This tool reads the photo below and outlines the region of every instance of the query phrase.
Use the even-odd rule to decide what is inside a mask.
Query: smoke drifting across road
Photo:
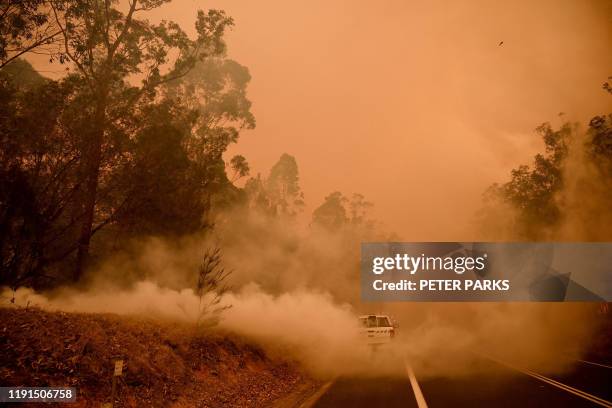
[[[372,360],[369,351],[359,333],[356,316],[362,313],[390,313],[400,324],[399,337],[389,352],[393,356],[408,359],[420,376],[461,375],[480,369],[475,363],[474,353],[487,352],[547,373],[562,371],[585,351],[596,326],[594,306],[578,304],[442,304],[420,303],[360,304],[359,299],[358,241],[365,238],[356,229],[333,233],[314,229],[302,234],[283,220],[264,218],[252,213],[249,222],[235,213],[220,222],[215,239],[192,237],[180,242],[167,242],[155,239],[141,243],[127,254],[105,264],[92,276],[87,290],[60,289],[50,293],[37,294],[27,289],[19,289],[15,294],[15,304],[75,312],[104,312],[177,320],[192,324],[197,320],[199,300],[192,289],[195,269],[203,249],[215,243],[224,246],[224,264],[234,270],[232,291],[224,296],[221,305],[233,305],[223,315],[219,328],[239,334],[263,346],[272,354],[296,360],[314,375],[323,378],[344,374],[359,375],[388,374],[393,358]],[[3,304],[14,294],[6,289],[2,295]],[[259,229],[265,227],[268,233],[262,236]],[[238,227],[243,234],[235,234]]]
[[[258,122],[257,130],[243,137],[233,153],[244,153],[256,170],[268,167],[283,151],[300,151],[301,182],[307,197],[322,197],[335,189],[358,190],[374,200],[379,218],[398,229],[399,239],[477,241],[479,236],[466,222],[480,204],[481,191],[541,148],[530,129],[563,111],[582,122],[610,104],[599,88],[611,63],[609,2],[478,2],[469,4],[386,2],[379,7],[351,1],[273,2],[223,2],[216,0],[206,4],[226,8],[238,24],[228,40],[231,56],[248,66],[254,78],[249,93]],[[359,299],[359,241],[385,239],[385,235],[371,237],[353,229],[337,232],[297,228],[292,222],[237,210],[217,220],[214,237],[193,236],[171,242],[153,237],[139,241],[96,268],[81,289],[64,288],[41,294],[25,289],[2,291],[2,304],[34,305],[51,310],[136,314],[195,323],[199,300],[194,292],[195,274],[205,247],[222,246],[225,266],[233,271],[233,289],[221,302],[233,307],[225,312],[222,327],[258,342],[272,352],[295,358],[317,376],[385,372],[385,364],[372,365],[357,332],[356,314],[388,312],[402,324],[395,352],[408,357],[419,375],[461,375],[475,370],[473,352],[486,351],[545,372],[564,370],[566,360],[576,359],[588,348],[597,323],[591,304],[360,304]],[[573,178],[560,198],[572,224],[563,228],[562,239],[583,239],[577,228],[587,222],[609,229],[609,209],[585,198],[578,179]],[[183,27],[191,26],[195,9],[174,1],[158,12],[158,17],[177,20]],[[567,174],[589,178],[590,169],[581,158],[568,163]],[[592,202],[608,217],[590,219]],[[494,218],[506,220],[513,210],[501,208]],[[34,60],[36,69],[47,70],[47,59]],[[310,200],[306,206],[316,205],[321,200]]]

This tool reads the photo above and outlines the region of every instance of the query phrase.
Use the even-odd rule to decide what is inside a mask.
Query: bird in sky
[[[498,45],[498,46],[502,46],[504,43],[504,41],[500,41]]]

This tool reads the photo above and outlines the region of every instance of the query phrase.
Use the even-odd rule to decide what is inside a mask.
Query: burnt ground
[[[294,364],[268,356],[263,350],[229,334],[210,329],[196,331],[194,326],[112,315],[47,312],[35,309],[0,308],[0,386],[70,386],[78,388],[78,400],[74,407],[99,407],[101,403],[110,401],[111,384],[115,359],[125,360],[124,374],[118,378],[116,407],[264,407],[292,392],[310,381]]]

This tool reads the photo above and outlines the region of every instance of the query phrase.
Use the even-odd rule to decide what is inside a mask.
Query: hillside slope
[[[18,385],[29,386],[73,386],[78,388],[78,406],[97,406],[110,400],[113,363],[114,359],[123,359],[126,365],[123,376],[119,378],[116,407],[247,407],[268,406],[274,400],[285,396],[301,384],[308,381],[293,364],[272,359],[261,349],[233,336],[215,331],[197,334],[192,326],[123,317],[112,315],[53,313],[32,309],[0,308],[0,383],[4,386]]]

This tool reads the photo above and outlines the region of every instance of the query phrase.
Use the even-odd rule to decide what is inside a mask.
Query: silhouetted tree
[[[303,208],[304,204],[304,196],[299,185],[299,172],[297,162],[293,156],[284,153],[271,169],[269,175],[264,181],[259,174],[256,178],[249,179],[245,185],[245,190],[252,205],[260,211],[272,216],[281,215],[292,217],[296,216]]]
[[[352,195],[350,200],[339,192],[333,192],[325,198],[323,203],[313,211],[312,225],[325,228],[330,231],[337,231],[346,228],[350,228],[355,232],[364,233],[373,232],[375,225],[374,221],[368,217],[368,211],[374,205],[366,200],[364,195],[357,193]]]
[[[105,251],[119,240],[146,234],[177,235],[191,233],[208,225],[207,215],[214,206],[226,205],[241,194],[227,177],[223,155],[229,144],[236,142],[241,130],[256,126],[246,91],[250,76],[246,67],[225,58],[224,32],[233,22],[221,11],[197,12],[195,39],[190,38],[176,23],[164,21],[156,25],[145,18],[147,12],[168,1],[131,0],[125,13],[120,10],[117,1],[79,1],[57,0],[35,9],[35,13],[44,13],[39,23],[54,25],[59,31],[58,48],[48,47],[51,43],[32,45],[25,29],[1,33],[5,45],[11,42],[26,51],[49,52],[52,59],[71,69],[59,82],[43,79],[26,63],[16,59],[0,68],[2,183],[0,241],[3,265],[10,265],[11,276],[40,276],[54,262],[72,257],[75,281],[81,276],[90,253],[92,237],[100,231],[108,231],[99,244]],[[228,164],[239,178],[248,174],[247,160],[239,155]],[[138,86],[134,77],[143,78]],[[24,239],[14,239],[19,233]]]
[[[47,0],[4,0],[0,5],[0,69],[30,51],[35,50],[39,53],[45,53],[51,57],[56,53],[61,32],[57,26],[50,17],[49,10],[46,6]]]
[[[88,257],[91,237],[96,228],[96,206],[107,144],[112,144],[112,137],[120,133],[125,122],[124,114],[139,108],[139,104],[154,97],[156,89],[161,85],[186,75],[200,61],[208,57],[221,55],[226,50],[222,38],[226,28],[232,24],[232,20],[219,11],[198,12],[196,26],[197,38],[192,40],[176,23],[164,21],[157,25],[137,16],[160,6],[166,1],[142,0],[131,0],[125,14],[118,9],[113,1],[88,0],[82,1],[48,2],[54,22],[61,32],[63,47],[58,53],[59,62],[70,62],[76,68],[76,74],[84,81],[91,108],[83,112],[87,119],[83,128],[80,164],[80,199],[82,218],[74,275],[76,281],[81,276]],[[144,76],[140,87],[130,86],[126,81],[129,75],[138,74]],[[178,55],[168,72],[162,74],[162,66],[170,62],[169,56],[172,52]]]
[[[535,129],[544,142],[545,149],[544,153],[536,155],[532,166],[522,165],[511,171],[511,178],[507,183],[491,185],[484,194],[485,206],[479,213],[481,226],[486,230],[495,225],[500,226],[499,218],[503,216],[510,226],[510,233],[515,238],[531,240],[549,238],[564,220],[564,217],[579,217],[581,212],[574,208],[572,214],[563,213],[569,199],[560,193],[571,186],[574,195],[580,195],[571,206],[585,209],[590,219],[601,221],[577,220],[588,239],[602,239],[606,238],[594,230],[600,230],[600,224],[605,221],[612,205],[612,115],[595,116],[590,122],[586,134],[586,140],[580,144],[581,132],[577,124],[564,123],[558,130],[554,130],[548,122]],[[586,163],[584,174],[570,174],[567,167],[569,154],[572,148],[575,152],[574,159]],[[496,211],[500,204],[508,207],[512,212],[503,214]],[[568,177],[572,178],[572,185],[568,186]],[[606,82],[604,89],[609,90]]]
[[[312,224],[318,226],[331,230],[337,230],[344,226],[349,220],[347,216],[347,212],[345,206],[348,200],[339,192],[334,192],[327,196],[326,195],[324,202],[319,207],[314,210],[313,215]]]
[[[78,177],[77,173],[79,156],[78,139],[64,123],[64,117],[70,115],[70,104],[75,94],[74,84],[49,81],[21,81],[17,72],[9,73],[1,70],[0,77],[0,253],[2,260],[0,275],[0,284],[17,285],[43,273],[48,264],[62,260],[76,249],[74,237],[71,233],[79,220],[74,218],[73,208],[78,190]]]
[[[272,202],[274,206],[274,211],[278,213],[290,215],[296,215],[303,205],[303,194],[300,189],[299,184],[299,175],[297,163],[294,157],[284,153],[276,164],[271,168],[269,177],[266,182],[266,186]]]

